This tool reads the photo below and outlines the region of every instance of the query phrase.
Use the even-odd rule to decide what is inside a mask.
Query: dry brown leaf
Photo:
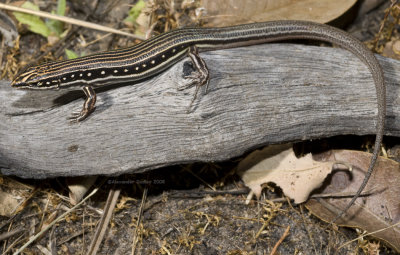
[[[68,189],[70,190],[69,194],[70,202],[73,206],[80,202],[83,197],[86,193],[92,186],[98,177],[94,176],[90,176],[88,177],[82,177],[68,178],[67,181],[68,185]]]
[[[356,0],[338,0],[334,1],[328,0],[283,0],[279,1],[273,0],[262,0],[258,1],[246,0],[222,0],[218,1],[212,0],[203,0],[201,5],[205,10],[202,18],[206,21],[207,25],[212,27],[219,26],[226,26],[238,24],[276,20],[304,20],[313,21],[321,23],[326,23],[339,17],[356,3]]]
[[[21,197],[17,197],[9,193],[3,192],[5,191],[0,190],[0,215],[9,217],[12,216],[15,211],[19,205],[21,200],[22,200]]]
[[[357,199],[355,204],[349,209],[345,218],[337,221],[336,224],[357,227],[370,232],[376,231],[396,224],[400,219],[400,163],[384,158],[379,158],[378,163],[365,189],[364,190],[372,194],[362,198]],[[334,160],[346,161],[354,167],[351,175],[347,172],[339,171],[333,173],[330,184],[324,188],[321,192],[325,194],[339,193],[352,194],[356,192],[362,181],[370,163],[371,154],[357,151],[331,151],[317,156],[321,159],[330,161]],[[329,222],[341,211],[345,208],[352,196],[346,198],[312,199],[307,202],[306,206],[313,214],[322,219]],[[379,239],[384,240],[400,253],[400,226],[396,226],[385,231],[374,234],[373,236]]]
[[[311,154],[298,158],[295,155],[290,144],[288,145],[275,145],[267,147],[262,150],[258,150],[253,152],[240,162],[238,168],[238,173],[249,188],[259,197],[262,189],[262,185],[272,182],[279,186],[287,196],[293,199],[297,203],[301,203],[307,200],[310,193],[315,189],[321,186],[327,175],[332,172],[332,167],[335,162],[318,162],[313,160]]]
[[[9,217],[14,215],[24,208],[25,204],[33,194],[34,187],[23,183],[13,179],[13,178],[2,176],[0,178],[0,215]]]

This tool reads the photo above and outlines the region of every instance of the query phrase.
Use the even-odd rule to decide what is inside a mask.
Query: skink
[[[273,22],[255,23],[229,27],[213,28],[184,28],[165,33],[128,48],[110,51],[70,60],[49,63],[29,68],[14,79],[11,86],[23,89],[55,89],[76,86],[82,88],[87,97],[82,110],[74,115],[75,121],[80,121],[86,118],[95,108],[96,95],[93,88],[97,87],[136,81],[158,74],[188,54],[199,73],[191,77],[197,81],[199,87],[208,83],[208,71],[206,65],[198,54],[197,50],[203,51],[251,45],[275,41],[294,39],[309,39],[328,42],[342,47],[352,52],[367,65],[374,79],[378,104],[378,113],[376,121],[376,136],[375,145],[369,168],[362,184],[346,208],[338,215],[336,219],[342,216],[351,206],[359,196],[365,187],[375,166],[381,146],[383,136],[386,111],[386,92],[382,68],[372,52],[358,40],[342,30],[326,25],[304,21],[271,21]]]

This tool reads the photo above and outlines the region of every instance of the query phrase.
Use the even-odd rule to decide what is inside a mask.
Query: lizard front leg
[[[71,119],[71,122],[79,122],[87,118],[95,109],[96,98],[97,98],[96,94],[94,90],[91,86],[87,85],[82,88],[86,96],[86,98],[81,111],[72,113],[71,117],[68,118]]]

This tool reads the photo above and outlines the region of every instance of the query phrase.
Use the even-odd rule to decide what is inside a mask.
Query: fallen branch
[[[21,91],[10,88],[8,82],[0,82],[0,168],[2,173],[28,178],[43,178],[61,176],[102,175],[115,175],[145,171],[163,166],[200,161],[220,161],[230,159],[262,145],[350,134],[360,135],[375,134],[377,107],[374,84],[367,67],[352,54],[342,49],[288,44],[265,44],[256,46],[200,53],[208,64],[211,78],[208,93],[201,92],[188,113],[188,107],[194,95],[195,87],[186,87],[190,82],[182,77],[193,71],[187,58],[156,77],[132,85],[115,88],[98,93],[97,109],[87,120],[78,124],[70,124],[67,118],[72,112],[81,108],[83,101],[83,92],[53,91]],[[388,111],[386,134],[400,136],[399,109],[398,105],[400,65],[398,61],[380,57],[387,81]]]

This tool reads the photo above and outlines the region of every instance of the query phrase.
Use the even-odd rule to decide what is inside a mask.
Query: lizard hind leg
[[[193,73],[184,77],[187,79],[191,79],[196,86],[196,89],[192,100],[189,106],[189,110],[190,110],[193,104],[196,99],[198,94],[201,87],[206,86],[205,92],[206,94],[208,89],[209,83],[209,71],[207,66],[205,62],[200,56],[198,52],[198,48],[195,46],[191,46],[188,50],[188,54],[191,60],[196,71],[196,72]]]

